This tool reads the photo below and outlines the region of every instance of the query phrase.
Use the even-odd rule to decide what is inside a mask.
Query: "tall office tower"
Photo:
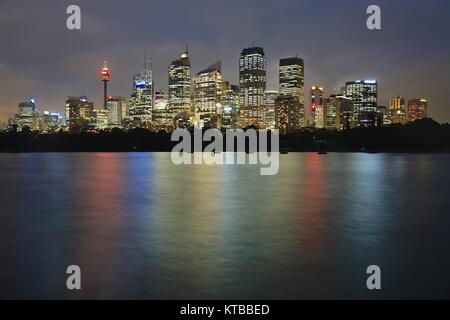
[[[239,102],[239,86],[230,84],[228,81],[222,81],[222,116],[221,114],[222,122],[222,127],[228,129],[237,129],[238,125],[237,120],[238,122]]]
[[[264,110],[264,127],[267,129],[274,129],[276,128],[275,117],[275,101],[278,96],[279,96],[279,92],[277,91],[268,91],[270,90],[266,91],[266,102]],[[290,95],[285,95],[288,96]]]
[[[179,60],[172,61],[169,67],[169,112],[172,119],[176,122],[180,119],[187,119],[191,114],[191,109],[192,105],[191,100],[191,60],[190,60],[187,48]]]
[[[198,126],[216,127],[221,124],[222,104],[221,106],[222,90],[221,62],[217,61],[206,69],[198,72],[194,78],[194,99],[195,119]]]
[[[354,109],[352,101],[348,98],[343,95],[336,95],[334,99],[335,106],[334,107],[336,113],[335,124],[335,128],[338,130],[344,130],[354,128],[356,125],[354,114]]]
[[[26,127],[32,130],[39,130],[39,115],[36,109],[35,99],[32,98],[27,101],[19,103],[18,106],[18,112],[14,118],[14,124],[16,124],[19,131],[22,131]]]
[[[86,131],[92,123],[93,114],[94,108],[94,104],[90,101],[84,95],[79,97],[66,97],[66,108],[68,116],[68,119],[67,119],[69,130],[73,132]]]
[[[428,104],[427,100],[423,99],[412,99],[408,101],[408,120],[409,122],[413,122],[417,120],[427,118],[428,116]]]
[[[325,102],[323,97],[324,91],[322,87],[312,86],[310,92],[310,107],[312,122],[312,126],[315,128],[325,128],[326,114],[325,106]]]
[[[377,106],[377,114],[380,119],[380,121],[379,125],[385,126],[388,125],[392,124],[391,115],[391,113],[388,107],[386,106]]]
[[[239,118],[239,127],[246,127],[252,125],[259,127],[263,127],[263,115],[265,102],[266,80],[266,60],[263,48],[259,47],[252,47],[243,49],[240,56],[239,73],[239,85],[240,89],[239,102],[240,113]]]
[[[279,94],[285,96],[294,96],[298,98],[300,105],[300,126],[303,127],[306,125],[305,116],[305,109],[304,86],[304,60],[296,56],[294,57],[280,59],[279,66]]]
[[[103,108],[106,109],[107,107],[107,84],[110,79],[110,72],[108,66],[107,68],[107,63],[108,62],[104,61],[104,66],[101,71],[101,80],[104,84],[104,99]]]
[[[373,80],[357,80],[357,81],[346,82],[346,96],[351,99],[355,110],[354,110],[357,126],[376,126],[377,99],[378,95],[377,94],[378,89],[377,85],[377,81]]]
[[[116,96],[114,97],[110,96],[108,99],[107,106],[106,110],[108,111],[108,127],[113,128],[121,128],[125,124],[125,120],[127,116],[128,103],[125,97]]]
[[[337,100],[339,96],[334,94],[333,94],[329,96],[331,97],[325,99],[324,101],[326,118],[325,121],[325,128],[330,129],[335,129],[336,127],[336,114],[337,116],[336,110]]]
[[[399,96],[390,99],[389,108],[391,116],[391,123],[394,124],[406,124],[407,122],[407,115],[405,107],[405,100],[403,97]]]
[[[153,92],[154,88],[152,74],[152,61],[146,57],[145,64],[143,72],[134,76],[133,81],[133,88],[129,103],[129,117],[132,127],[147,127],[151,126],[153,105]]]
[[[162,129],[168,128],[172,126],[172,120],[169,116],[168,103],[168,99],[167,94],[161,91],[156,91],[154,99],[153,122],[157,128]]]
[[[279,130],[281,134],[286,134],[294,131],[300,129],[300,110],[300,103],[298,97],[286,95],[286,96],[281,95],[276,98],[275,103],[275,127]]]
[[[104,130],[108,128],[109,112],[107,109],[100,108],[102,109],[94,109],[92,115],[93,113],[92,120],[92,125],[93,129],[98,130]]]

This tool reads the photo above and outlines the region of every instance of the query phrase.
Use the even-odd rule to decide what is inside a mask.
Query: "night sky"
[[[102,84],[98,76],[105,57],[110,65],[112,77],[109,86],[109,94],[130,96],[132,75],[143,70],[145,51],[152,54],[156,89],[167,92],[167,71],[169,62],[176,59],[188,44],[194,73],[221,59],[224,79],[238,84],[238,63],[241,49],[255,44],[264,48],[268,62],[268,89],[278,89],[278,59],[298,54],[305,61],[306,88],[314,84],[323,86],[327,95],[344,85],[346,80],[375,79],[379,81],[379,104],[386,105],[390,96],[400,95],[409,98],[428,98],[431,117],[440,122],[450,122],[450,0],[338,0],[229,0],[225,1],[135,0],[120,1],[108,0],[50,0],[0,0],[0,122],[5,122],[9,116],[17,111],[17,103],[31,97],[36,97],[39,111],[47,110],[64,112],[64,96],[85,94],[100,106],[102,102]],[[71,4],[80,5],[82,12],[82,31],[69,31],[66,27],[66,7]],[[369,31],[366,27],[366,8],[373,3],[382,8],[382,31]]]

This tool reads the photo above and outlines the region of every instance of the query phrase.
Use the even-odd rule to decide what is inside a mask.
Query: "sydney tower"
[[[110,74],[109,70],[107,66],[107,62],[105,61],[104,63],[104,67],[102,68],[101,75],[101,79],[104,83],[104,109],[106,109],[107,105],[107,84],[110,79]]]

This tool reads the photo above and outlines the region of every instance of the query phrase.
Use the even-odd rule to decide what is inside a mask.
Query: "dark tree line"
[[[377,128],[356,128],[344,131],[326,130],[300,130],[294,133],[280,136],[280,146],[282,150],[297,152],[308,151],[350,151],[411,152],[417,151],[422,152],[450,151],[450,124],[441,125],[431,119],[424,119],[403,126],[395,125]],[[12,130],[0,133],[0,152],[78,152],[111,151],[121,152],[140,151],[151,151],[155,152],[170,151],[178,142],[171,142],[171,134],[163,131],[155,132],[140,128],[127,131],[118,129],[97,133],[92,132],[76,133],[61,132],[52,134],[41,134],[27,130],[19,132]],[[210,143],[205,142],[204,146]]]

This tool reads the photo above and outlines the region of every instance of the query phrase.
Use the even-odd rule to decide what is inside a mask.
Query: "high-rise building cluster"
[[[422,99],[416,98],[410,99],[406,105],[404,97],[398,96],[397,97],[391,98],[390,101],[388,113],[389,113],[390,117],[388,120],[387,124],[405,124],[408,122],[413,122],[413,121],[428,117],[428,103],[426,99]]]
[[[63,119],[58,112],[54,112],[46,111],[38,112],[36,105],[36,101],[33,97],[27,100],[29,101],[20,102],[18,105],[18,113],[8,120],[8,127],[15,127],[18,131],[22,131],[26,129],[33,131],[38,131],[46,133],[52,133],[58,131],[62,127],[63,123]]]
[[[406,123],[427,117],[428,105],[426,99],[411,99],[406,103],[403,97],[395,97],[389,100],[389,106],[378,105],[378,83],[374,80],[358,80],[346,82],[340,91],[327,96],[323,87],[319,85],[313,85],[305,98],[305,73],[304,60],[296,56],[279,59],[279,87],[275,90],[267,90],[266,56],[263,47],[250,47],[242,50],[239,60],[239,84],[233,84],[223,79],[221,61],[215,62],[201,71],[193,74],[188,48],[168,66],[168,91],[156,90],[152,70],[152,58],[145,57],[143,70],[132,77],[131,93],[127,96],[108,95],[108,83],[111,79],[110,69],[105,61],[99,77],[103,83],[103,105],[97,108],[86,96],[70,96],[66,98],[66,109],[65,124],[61,120],[60,114],[48,112],[38,113],[34,99],[19,104],[19,111],[10,122],[20,130],[26,127],[36,131],[53,132],[61,129],[73,132],[141,128],[170,131],[176,128],[201,127],[212,127],[234,129],[252,126],[263,129],[279,129],[281,133],[286,134],[304,128],[343,130],[361,126],[367,127]]]

